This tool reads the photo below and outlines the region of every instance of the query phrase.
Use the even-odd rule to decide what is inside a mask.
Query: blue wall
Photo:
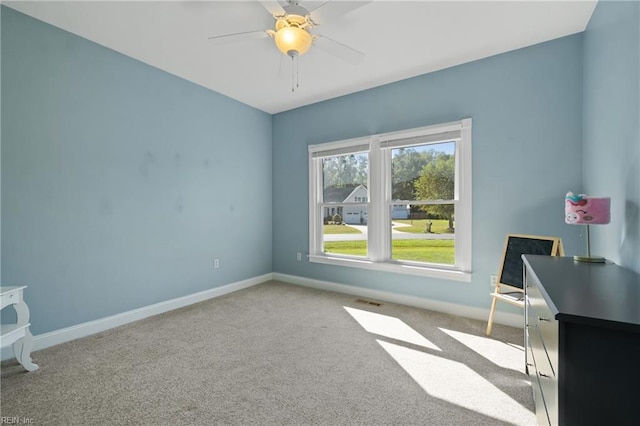
[[[592,227],[592,253],[603,255],[624,266],[640,271],[640,69],[640,3],[600,1],[597,6],[584,34],[584,191],[589,195],[612,196],[612,220],[609,225]]]
[[[26,284],[34,335],[264,274],[272,271],[271,246],[271,116],[255,109],[4,7],[2,11],[2,285]],[[213,270],[213,257],[220,258],[221,269]]]
[[[273,176],[274,234],[273,245],[274,271],[289,274],[396,292],[485,308],[489,306],[489,275],[497,272],[506,233],[516,233],[561,236],[568,254],[575,254],[579,247],[579,239],[575,229],[564,224],[564,196],[569,189],[581,187],[582,115],[582,35],[578,34],[541,44],[275,115],[273,121]],[[308,174],[307,145],[457,120],[466,117],[473,118],[473,278],[471,284],[295,261],[296,251],[308,251]]]

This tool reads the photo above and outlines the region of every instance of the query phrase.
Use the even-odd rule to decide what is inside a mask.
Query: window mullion
[[[472,201],[471,197],[472,183],[472,146],[471,119],[463,119],[461,133],[464,143],[458,142],[456,146],[457,153],[456,158],[456,166],[457,180],[455,212],[456,226],[461,232],[456,232],[455,240],[456,250],[456,266],[464,272],[471,271],[472,261],[471,245],[472,209]]]
[[[310,222],[309,233],[310,254],[318,254],[322,252],[322,228],[323,224],[322,217],[322,172],[321,159],[310,158],[309,165],[309,183],[310,187],[309,212],[309,218]]]
[[[386,207],[385,187],[384,153],[380,148],[380,143],[379,138],[373,137],[371,141],[370,160],[369,176],[370,184],[370,209],[368,225],[368,256],[373,261],[382,261],[388,258],[388,242],[389,238],[387,229],[388,217],[388,210]]]

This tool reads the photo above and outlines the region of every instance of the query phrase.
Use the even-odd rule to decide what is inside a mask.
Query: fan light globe
[[[308,31],[294,26],[288,26],[278,29],[275,35],[275,44],[282,53],[292,56],[290,52],[297,52],[298,55],[302,55],[308,51],[312,43],[312,38]]]

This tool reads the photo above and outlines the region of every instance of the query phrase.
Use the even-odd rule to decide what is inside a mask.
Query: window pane
[[[390,206],[392,225],[392,258],[396,260],[410,261],[449,265],[455,265],[454,228],[454,204],[410,204],[398,202],[398,200],[418,201],[453,200],[455,195],[455,141],[393,149],[391,153],[392,157],[392,201]]]
[[[455,265],[455,235],[454,204],[425,205],[406,205],[407,218],[402,218],[400,214],[395,214],[398,204],[393,204],[392,209],[392,258],[396,260],[410,261],[450,265]]]
[[[447,142],[392,149],[392,200],[450,200],[454,199],[455,181],[455,142]]]
[[[323,225],[323,248],[325,253],[346,255],[367,257],[367,225],[351,225],[343,223],[339,224],[330,223]]]
[[[367,256],[367,227],[369,194],[368,185],[368,154],[361,153],[335,156],[322,159],[323,191],[323,248],[326,253],[360,256]]]

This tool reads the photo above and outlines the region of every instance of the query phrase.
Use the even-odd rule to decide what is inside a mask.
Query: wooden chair
[[[490,293],[492,300],[486,333],[487,337],[491,334],[496,305],[497,301],[503,301],[524,308],[525,304],[523,282],[523,263],[521,257],[524,254],[533,254],[555,256],[564,256],[561,238],[529,235],[508,234],[505,241],[503,255],[494,292]]]

